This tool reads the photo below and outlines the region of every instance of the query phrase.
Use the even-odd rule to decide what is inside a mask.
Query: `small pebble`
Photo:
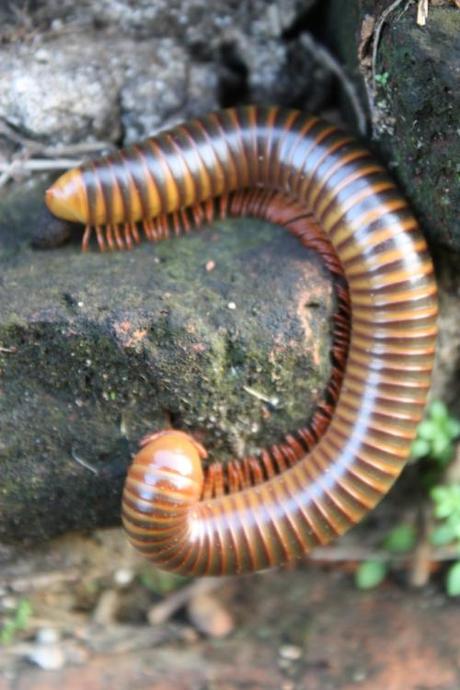
[[[18,604],[18,600],[14,597],[10,595],[9,595],[2,597],[2,606],[3,610],[7,611],[9,610],[13,611],[17,608]]]
[[[209,260],[206,264],[205,268],[207,272],[210,272],[214,270],[216,265],[214,260]]]
[[[180,631],[180,638],[185,642],[189,644],[196,643],[199,639],[198,633],[195,628],[184,624]]]
[[[50,628],[42,628],[37,632],[36,639],[36,643],[32,645],[26,655],[27,659],[41,668],[45,670],[57,670],[62,668],[65,663],[65,655],[60,643],[60,636],[57,630]]]
[[[291,661],[296,661],[300,659],[302,655],[302,651],[301,648],[294,645],[283,645],[279,650],[279,656],[284,659]]]
[[[36,249],[47,249],[57,247],[65,243],[71,237],[72,231],[72,226],[67,222],[57,218],[50,213],[47,208],[43,207],[34,219],[34,225],[31,240],[32,247]]]
[[[234,628],[234,621],[231,615],[217,599],[207,594],[199,594],[191,599],[187,607],[188,616],[195,628],[205,635],[215,638],[223,638],[230,634]]]
[[[42,48],[38,49],[35,53],[35,58],[37,62],[45,63],[49,61],[50,57],[50,55],[48,51]]]
[[[97,624],[104,626],[108,626],[114,623],[119,605],[119,600],[118,591],[113,589],[109,589],[102,592],[93,613],[93,621]]]
[[[65,660],[63,650],[57,645],[41,645],[43,646],[38,646],[27,654],[27,658],[41,668],[45,670],[56,670],[60,669],[64,666]]]
[[[132,583],[135,577],[134,571],[128,568],[121,568],[114,572],[113,580],[116,585],[120,587],[125,587]]]
[[[59,640],[60,636],[57,630],[53,628],[42,628],[37,632],[36,639],[37,644],[46,645],[56,644]]]
[[[227,305],[230,310],[235,310],[236,308],[236,304],[233,302],[229,302],[228,305]]]
[[[354,672],[353,677],[353,681],[357,683],[363,682],[366,679],[367,675],[365,671],[363,670],[358,670]]]

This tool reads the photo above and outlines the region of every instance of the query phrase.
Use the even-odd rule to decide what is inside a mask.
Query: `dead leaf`
[[[370,15],[366,15],[363,20],[361,25],[359,45],[358,46],[358,57],[361,63],[365,58],[370,57],[370,44],[374,34],[375,20],[374,16]]]
[[[216,598],[209,594],[203,593],[195,596],[189,602],[187,608],[189,618],[197,630],[207,636],[217,638],[222,638],[227,636],[233,631],[235,624],[233,618],[230,613]]]
[[[427,20],[428,14],[428,0],[419,0],[417,10],[417,24],[420,26],[425,26]]]

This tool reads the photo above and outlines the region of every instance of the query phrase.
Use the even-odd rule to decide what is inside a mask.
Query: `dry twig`
[[[333,547],[322,547],[315,550],[308,556],[307,560],[318,562],[342,563],[353,562],[361,562],[369,560],[388,561],[392,563],[404,565],[409,563],[410,559],[410,554],[396,554],[390,553],[386,550],[376,550],[368,547],[350,546],[339,546]],[[450,546],[433,548],[430,553],[429,563],[435,563],[453,560],[458,558],[458,550]]]
[[[389,17],[404,1],[406,4],[404,9],[407,9],[412,0],[394,0],[379,16],[375,23],[372,50],[372,63],[371,67],[372,71],[372,87],[375,94],[376,86],[375,77],[377,73],[377,59],[378,49],[383,28]]]
[[[0,188],[6,184],[9,180],[17,176],[23,176],[35,172],[48,172],[56,170],[64,170],[82,164],[81,156],[114,149],[113,143],[103,141],[87,142],[65,145],[49,146],[40,144],[20,134],[4,122],[0,122],[0,134],[21,148],[10,161],[0,161]]]
[[[409,583],[414,587],[424,587],[428,582],[430,578],[430,568],[433,558],[433,548],[430,542],[430,534],[432,527],[432,514],[431,507],[427,505],[423,505],[419,510],[419,515],[420,531],[419,538],[414,551],[408,577]]]
[[[428,0],[418,0],[417,13],[417,24],[423,27],[426,23],[428,15]]]
[[[365,134],[367,128],[365,111],[361,104],[356,88],[352,81],[347,75],[340,63],[336,59],[326,48],[314,40],[310,34],[306,33],[302,35],[302,42],[311,53],[330,71],[337,77],[348,98],[355,115],[357,128],[361,134]]]
[[[97,468],[96,468],[88,462],[84,460],[77,454],[73,448],[71,450],[71,456],[76,463],[93,473],[94,475],[98,476],[99,472]]]
[[[148,614],[148,620],[151,625],[159,625],[164,623],[172,617],[176,611],[183,607],[193,598],[200,594],[208,593],[222,587],[222,586],[230,578],[221,577],[217,578],[209,578],[197,580],[168,595],[160,602],[152,607]]]

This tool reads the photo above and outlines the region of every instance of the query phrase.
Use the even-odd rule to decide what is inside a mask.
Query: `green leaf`
[[[456,540],[460,540],[460,515],[456,514],[452,516],[451,517],[448,524],[454,533],[454,537]]]
[[[417,430],[417,434],[418,438],[425,439],[423,440],[431,441],[435,438],[438,433],[438,426],[433,421],[429,420],[424,420],[418,425]]]
[[[455,503],[452,502],[452,487],[446,486],[435,486],[431,491],[431,497],[435,505],[434,510],[435,516],[440,519],[449,517],[455,508]]]
[[[386,576],[388,569],[387,564],[383,561],[373,560],[369,560],[363,562],[356,571],[355,578],[355,584],[359,590],[367,590],[375,588],[382,583]]]
[[[19,603],[16,612],[15,621],[16,625],[19,630],[23,630],[27,629],[29,620],[32,614],[32,608],[30,602],[26,599],[22,599]]]
[[[12,616],[7,618],[0,629],[0,644],[9,644],[13,641],[15,636],[18,631],[27,629],[32,611],[31,603],[25,599],[19,600],[19,602]]]
[[[450,439],[441,433],[438,432],[436,436],[432,439],[432,452],[434,457],[441,460],[446,457],[450,455],[451,449]]]
[[[404,553],[410,551],[414,547],[416,540],[416,531],[413,525],[407,524],[401,524],[389,532],[383,543],[384,548],[393,553]]]
[[[417,460],[426,456],[430,453],[430,448],[431,448],[430,444],[427,440],[420,438],[416,438],[413,442],[411,446],[410,454],[412,458]]]
[[[446,405],[442,401],[436,400],[431,403],[429,407],[429,414],[432,419],[438,421],[442,421],[449,417],[448,411]]]
[[[446,582],[446,589],[449,596],[453,597],[460,596],[460,561],[458,561],[449,568],[447,575]]]
[[[456,437],[460,436],[460,421],[452,418],[448,418],[445,423],[446,432],[448,433],[451,439],[455,439]]]
[[[140,574],[140,580],[142,585],[147,589],[157,594],[164,595],[182,587],[187,581],[184,577],[150,567],[146,567]]]
[[[444,546],[450,544],[455,538],[455,533],[450,524],[442,524],[434,529],[430,536],[430,542],[435,546]]]
[[[389,72],[384,71],[386,72],[375,74],[375,82],[381,86],[384,87],[388,84],[389,76]]]

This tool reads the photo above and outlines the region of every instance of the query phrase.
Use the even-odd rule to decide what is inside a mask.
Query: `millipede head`
[[[48,209],[56,216],[65,220],[82,223],[84,224],[88,223],[88,202],[82,175],[79,169],[76,168],[63,174],[45,193],[45,199]]]

